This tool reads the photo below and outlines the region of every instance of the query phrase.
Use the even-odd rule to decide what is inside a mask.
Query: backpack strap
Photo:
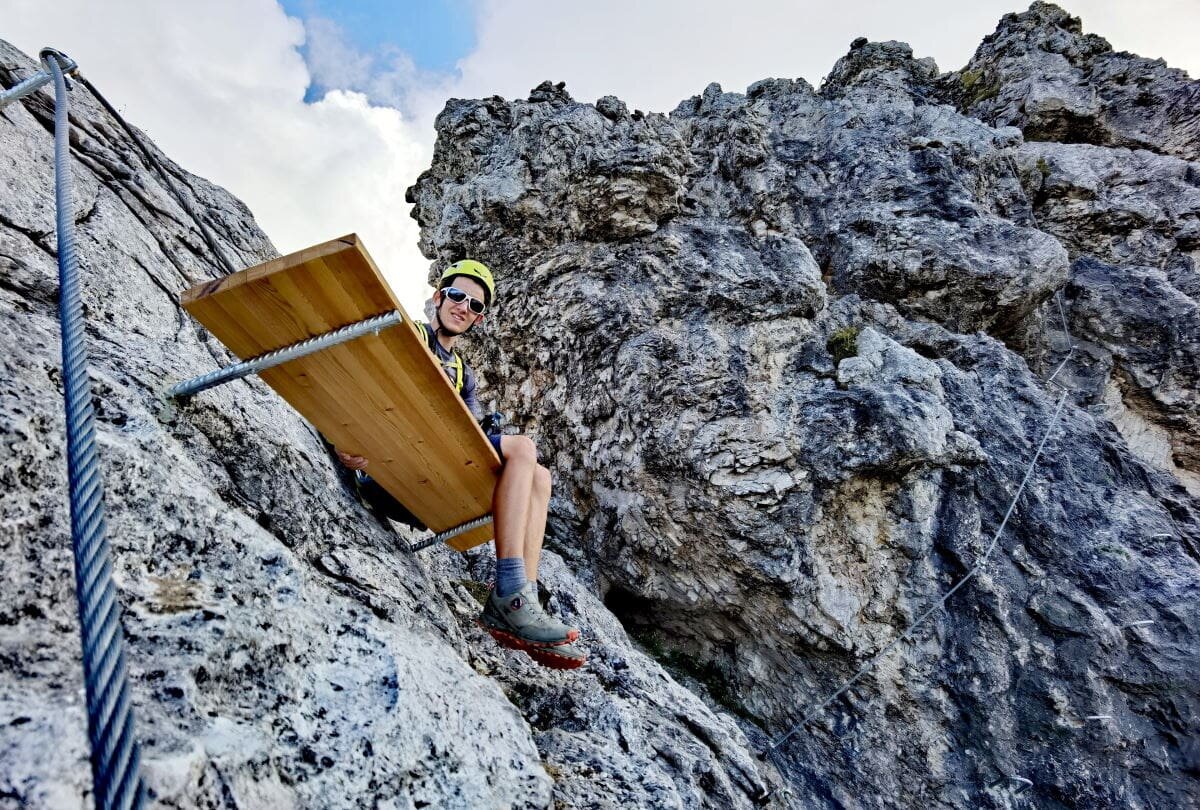
[[[457,350],[451,350],[454,370],[454,383],[456,392],[461,393],[465,380],[463,361]],[[429,350],[440,363],[440,359],[435,346],[436,338],[432,330],[424,322],[415,322],[425,341]]]

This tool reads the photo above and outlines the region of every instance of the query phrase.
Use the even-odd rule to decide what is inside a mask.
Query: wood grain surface
[[[263,371],[259,376],[341,450],[370,459],[367,472],[432,530],[443,531],[490,512],[501,463],[492,446],[432,355],[356,235],[351,234],[189,289],[180,298],[187,311],[240,358],[247,359],[394,309],[402,313],[404,323]],[[492,539],[490,524],[447,542],[461,551]]]

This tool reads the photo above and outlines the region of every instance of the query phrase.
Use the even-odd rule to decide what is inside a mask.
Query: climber
[[[551,477],[548,469],[538,463],[536,447],[530,437],[489,432],[488,437],[504,464],[493,497],[496,577],[478,621],[502,646],[525,651],[542,666],[565,669],[581,666],[587,655],[578,643],[579,633],[546,613],[538,597],[537,576],[551,490]],[[453,264],[443,272],[433,298],[435,323],[418,325],[429,347],[476,419],[480,417],[475,375],[455,348],[457,341],[484,318],[496,292],[492,272],[482,263],[468,259]],[[369,460],[338,451],[340,462],[363,476]],[[374,494],[395,501],[377,486]]]

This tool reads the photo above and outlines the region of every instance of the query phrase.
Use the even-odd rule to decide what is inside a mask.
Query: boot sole
[[[553,651],[556,648],[570,643],[575,639],[550,645],[539,645],[528,642],[510,633],[490,627],[482,622],[477,622],[483,629],[487,630],[501,647],[525,652],[539,665],[549,668],[564,670],[577,668],[586,662],[586,657],[577,657],[562,655]]]
[[[561,655],[550,649],[540,648],[524,650],[533,660],[541,666],[554,669],[565,670],[575,669],[583,665],[586,661],[586,657],[574,657]]]
[[[476,619],[477,625],[489,632],[501,645],[511,649],[517,649],[524,650],[534,648],[544,649],[569,644],[579,639],[580,635],[578,630],[572,627],[566,639],[552,642],[536,642],[524,639],[509,631],[491,625],[481,619]]]
[[[564,642],[554,645],[535,645],[503,631],[497,630],[481,623],[482,627],[489,632],[501,647],[525,652],[537,663],[544,667],[563,670],[579,668],[586,661],[586,657],[575,657],[563,655],[554,652],[555,647],[564,646],[570,642]]]

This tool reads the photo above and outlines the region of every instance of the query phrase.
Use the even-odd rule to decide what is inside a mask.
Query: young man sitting
[[[538,600],[537,576],[551,490],[551,477],[548,469],[538,463],[535,443],[526,436],[493,434],[488,436],[504,464],[492,499],[496,557],[496,580],[478,622],[503,646],[523,650],[543,666],[567,669],[581,666],[587,655],[577,642],[580,633],[546,613]],[[441,276],[434,297],[433,325],[420,324],[427,343],[474,416],[480,418],[475,375],[454,349],[458,340],[476,324],[483,321],[496,289],[491,271],[480,262],[465,259],[450,266]],[[353,470],[366,470],[369,461],[337,451],[342,463]]]

